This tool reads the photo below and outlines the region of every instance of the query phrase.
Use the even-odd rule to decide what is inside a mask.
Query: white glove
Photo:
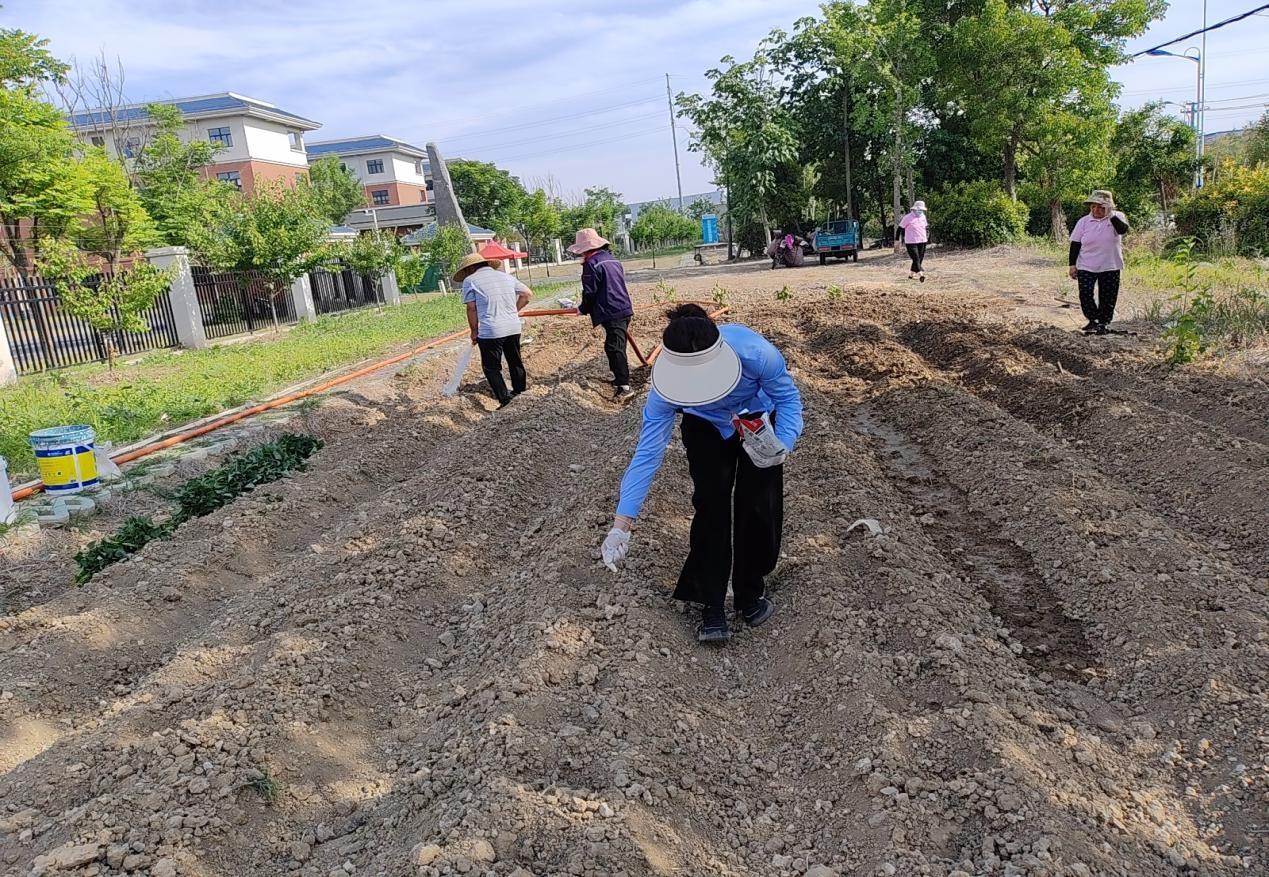
[[[765,454],[750,444],[742,444],[745,450],[756,467],[761,468],[768,468],[782,465],[787,459],[789,452],[787,449],[783,449],[773,454]]]
[[[626,558],[629,548],[630,532],[613,526],[609,531],[601,549],[601,554],[603,562],[611,571],[616,572],[617,568],[616,564]]]
[[[560,308],[576,308],[576,303],[570,298],[564,297],[560,297],[557,302]]]

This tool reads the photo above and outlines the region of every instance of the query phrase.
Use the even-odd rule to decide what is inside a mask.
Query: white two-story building
[[[369,135],[336,140],[316,141],[307,144],[308,159],[310,163],[327,156],[337,156],[341,163],[355,174],[365,188],[368,207],[379,207],[426,204],[430,201],[430,170],[426,151],[396,139],[382,135]]]
[[[221,147],[206,173],[250,193],[266,181],[281,181],[290,185],[307,174],[309,164],[304,133],[318,129],[320,124],[257,99],[227,92],[211,95],[133,104],[108,111],[99,109],[74,114],[70,119],[72,127],[86,140],[114,154],[129,157],[138,152],[154,130],[145,107],[152,103],[171,104],[181,111],[184,123],[182,138],[186,140],[205,139]]]

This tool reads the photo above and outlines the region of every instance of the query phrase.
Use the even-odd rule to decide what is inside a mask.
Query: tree
[[[452,185],[465,219],[469,222],[488,227],[503,237],[520,226],[528,197],[520,181],[492,163],[460,159],[447,162]]]
[[[88,150],[79,163],[79,170],[87,183],[90,207],[77,226],[69,232],[69,237],[79,249],[100,259],[109,273],[114,273],[125,258],[157,243],[159,238],[153,222],[147,213],[137,192],[131,185],[125,169],[120,162],[108,156],[103,148],[97,147]]]
[[[461,260],[471,252],[471,242],[465,231],[457,225],[443,225],[438,228],[435,235],[420,247],[422,256],[427,265],[436,266],[447,283]],[[423,280],[420,274],[419,281]]]
[[[1154,212],[1151,205],[1157,205],[1159,215],[1166,216],[1177,199],[1191,184],[1198,161],[1195,155],[1196,135],[1192,128],[1179,120],[1163,113],[1161,105],[1156,103],[1121,114],[1111,138],[1111,151],[1116,162],[1112,188],[1118,205],[1132,218],[1140,219]]]
[[[198,229],[205,228],[237,191],[233,186],[220,180],[207,179],[203,172],[213,161],[220,146],[203,139],[193,139],[188,142],[181,140],[182,115],[179,109],[169,104],[152,104],[146,108],[155,129],[132,164],[133,180],[145,209],[153,221],[162,242],[172,246],[189,246]]]
[[[44,273],[56,283],[61,303],[69,313],[86,321],[102,335],[108,368],[113,369],[122,334],[128,332],[145,332],[150,328],[140,315],[152,306],[157,298],[168,290],[171,282],[170,274],[143,260],[102,273],[91,265],[83,252],[66,240],[47,241],[41,256],[40,264]]]
[[[585,193],[585,200],[580,204],[560,210],[562,230],[566,234],[587,227],[595,228],[603,237],[611,240],[616,236],[619,222],[626,209],[621,195],[606,188],[586,188]]]
[[[223,206],[212,223],[193,238],[193,249],[208,265],[226,271],[257,272],[262,278],[275,325],[277,321],[276,304],[297,277],[330,261],[328,238],[330,223],[310,186],[290,187],[280,184],[261,186],[252,197],[236,197]],[[238,276],[246,287],[246,273]]]
[[[699,227],[690,217],[684,216],[671,208],[667,203],[656,203],[642,209],[631,227],[631,236],[637,246],[642,247],[649,245],[655,247],[662,244],[675,243],[696,239],[699,233]]]
[[[394,235],[378,231],[374,231],[359,235],[351,241],[340,245],[334,250],[334,254],[343,265],[365,276],[372,278],[376,292],[381,299],[381,278],[387,272],[396,270],[405,257],[404,248]]]
[[[70,69],[68,65],[54,57],[47,49],[48,40],[16,29],[0,29],[0,88],[21,90],[29,94],[36,88],[46,83],[54,83],[63,80]]]
[[[703,217],[708,214],[717,214],[721,210],[720,206],[715,204],[707,198],[701,197],[692,201],[687,207],[687,213],[696,223],[700,223]]]
[[[1269,164],[1269,111],[1267,111],[1243,134],[1246,142],[1246,160],[1249,165]]]
[[[550,241],[560,235],[562,227],[562,219],[558,207],[548,199],[544,190],[538,189],[528,196],[521,213],[520,229],[530,247],[542,252],[546,250]]]
[[[342,225],[350,212],[366,204],[365,189],[352,170],[341,164],[336,156],[325,156],[310,166],[307,185],[311,188],[313,197],[320,211],[332,225]]]

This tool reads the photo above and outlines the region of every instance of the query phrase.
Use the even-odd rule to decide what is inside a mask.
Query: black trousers
[[[601,324],[605,332],[604,349],[613,377],[614,384],[618,386],[626,386],[630,384],[630,375],[626,349],[627,343],[627,330],[630,322],[629,318],[607,321]]]
[[[764,577],[774,569],[779,557],[783,518],[783,466],[757,468],[742,449],[739,435],[723,440],[714,424],[687,413],[682,418],[681,431],[693,484],[692,502],[695,511],[690,530],[690,548],[675,589],[674,598],[720,609],[724,607],[730,575],[735,609],[746,610],[765,594]]]
[[[524,392],[527,385],[527,375],[521,358],[520,347],[521,335],[517,334],[492,339],[478,338],[478,345],[480,349],[482,369],[493,393],[500,403],[506,403],[511,397],[502,374],[502,360],[505,353],[512,389],[516,393]]]
[[[905,244],[906,249],[911,261],[911,272],[918,273],[923,271],[923,260],[926,248],[926,242]]]
[[[1120,286],[1121,272],[1117,270],[1094,272],[1079,270],[1077,274],[1077,282],[1081,307],[1085,319],[1106,324],[1112,322]],[[1094,294],[1095,286],[1099,294],[1096,298]]]

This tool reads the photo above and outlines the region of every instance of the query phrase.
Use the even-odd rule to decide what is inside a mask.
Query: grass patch
[[[322,446],[322,442],[313,436],[288,433],[232,459],[221,466],[187,482],[172,495],[177,507],[170,518],[158,524],[148,517],[130,517],[114,535],[92,543],[76,555],[78,566],[76,583],[85,584],[99,571],[134,554],[150,542],[168,537],[184,522],[210,513],[226,505],[238,496],[259,486],[276,480],[291,471],[304,469],[306,459]]]
[[[104,366],[88,366],[23,377],[16,385],[0,389],[0,454],[7,458],[12,475],[17,480],[35,473],[35,461],[26,439],[30,431],[48,426],[82,423],[94,426],[99,442],[112,441],[118,446],[272,394],[288,386],[375,355],[405,342],[418,342],[466,326],[465,309],[457,295],[447,295],[394,307],[320,318],[276,337],[194,351],[168,351],[148,355],[109,372]]]

